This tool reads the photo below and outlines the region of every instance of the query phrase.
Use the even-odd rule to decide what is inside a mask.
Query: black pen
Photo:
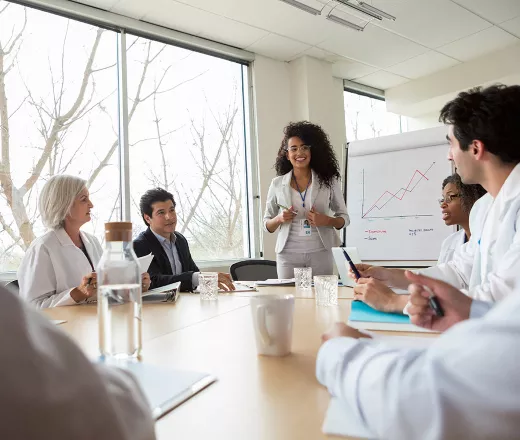
[[[348,254],[344,248],[341,248],[344,254],[344,255],[348,262],[350,267],[354,274],[356,278],[356,280],[363,277],[360,274],[355,265],[352,261]]]
[[[427,290],[430,295],[428,299],[430,307],[434,312],[434,314],[438,317],[442,317],[444,316],[444,312],[438,300],[428,288]]]

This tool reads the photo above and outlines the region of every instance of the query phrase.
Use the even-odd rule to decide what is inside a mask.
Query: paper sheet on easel
[[[140,267],[141,274],[147,272],[150,265],[153,259],[154,255],[151,253],[148,255],[146,255],[138,258]]]

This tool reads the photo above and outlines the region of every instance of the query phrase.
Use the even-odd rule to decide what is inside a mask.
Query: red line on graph
[[[429,180],[426,176],[427,172],[432,168],[435,163],[434,161],[431,166],[424,173],[424,174],[420,171],[416,169],[406,188],[400,188],[395,194],[390,192],[387,189],[370,208],[367,212],[361,214],[363,219],[375,208],[381,210],[391,199],[391,198],[380,207],[377,206],[377,203],[387,194],[398,200],[402,200],[407,192],[412,192],[418,184],[423,178]],[[418,173],[421,177],[417,182],[412,189],[408,189]],[[401,196],[397,196],[402,190],[403,192]]]

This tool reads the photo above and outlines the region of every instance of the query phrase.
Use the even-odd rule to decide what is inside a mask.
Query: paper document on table
[[[292,278],[288,279],[268,279],[264,281],[256,281],[256,286],[294,286],[295,284],[295,278]]]
[[[258,290],[254,287],[254,282],[247,282],[249,283],[234,281],[233,284],[235,288],[235,290],[234,291],[230,291],[222,289],[219,289],[219,293],[228,293],[247,292],[254,292]]]
[[[155,256],[151,253],[148,255],[146,255],[138,258],[141,274],[147,272],[150,265],[154,257]]]
[[[325,434],[332,435],[345,436],[370,439],[376,438],[368,429],[361,420],[358,419],[346,405],[346,404],[337,398],[331,398],[324,422],[322,426],[322,430]]]

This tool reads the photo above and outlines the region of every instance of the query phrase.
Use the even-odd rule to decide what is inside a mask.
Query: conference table
[[[323,434],[321,428],[329,401],[328,391],[317,382],[315,375],[316,356],[321,343],[320,337],[335,321],[348,321],[353,291],[349,287],[340,287],[338,305],[330,307],[316,306],[314,297],[300,295],[294,287],[260,287],[258,292],[241,292],[219,295],[218,301],[201,301],[197,294],[182,294],[176,303],[144,304],[143,309],[143,362],[172,368],[208,372],[219,380],[178,407],[157,422],[156,431],[158,439],[190,439],[291,440],[340,438]],[[288,293],[295,295],[292,353],[284,358],[257,356],[249,304],[251,295]],[[66,320],[59,327],[70,335],[89,356],[96,356],[98,352],[97,309],[95,305],[50,308],[43,311],[52,320]],[[415,333],[398,333],[402,335],[419,336]]]

